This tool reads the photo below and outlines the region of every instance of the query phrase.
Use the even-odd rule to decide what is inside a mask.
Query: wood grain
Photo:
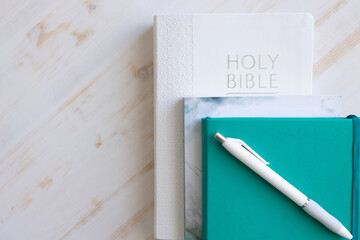
[[[345,114],[351,113],[359,114],[360,87],[359,76],[360,33],[359,2],[355,0],[282,1],[278,0],[256,1],[218,0],[206,3],[197,1],[155,1],[150,4],[146,1],[84,0],[44,1],[19,0],[3,2],[0,12],[0,214],[0,239],[14,240],[83,239],[124,239],[154,239],[153,228],[153,69],[152,26],[153,15],[163,13],[228,12],[258,12],[297,11],[313,13],[315,19],[314,94],[343,94]]]

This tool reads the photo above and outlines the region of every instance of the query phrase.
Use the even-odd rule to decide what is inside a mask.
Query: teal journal
[[[315,201],[336,218],[354,235],[353,239],[358,240],[358,192],[359,179],[358,172],[359,164],[358,117],[342,118],[208,118],[202,119],[203,164],[203,240],[232,240],[236,239],[247,240],[260,239],[273,240],[339,240],[344,238],[332,232],[307,214],[293,202],[229,153],[222,146],[214,137],[215,132],[219,132],[226,137],[241,139],[263,158],[270,163],[269,167],[310,198]]]

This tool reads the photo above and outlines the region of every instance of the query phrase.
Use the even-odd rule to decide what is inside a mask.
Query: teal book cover
[[[345,227],[353,232],[354,239],[358,240],[357,232],[358,224],[358,179],[358,175],[358,143],[354,133],[357,119],[345,118],[204,118],[202,122],[203,162],[203,239],[212,240],[231,240],[235,239],[250,240],[254,239],[299,240],[339,240],[344,238],[332,232],[307,214],[293,202],[225,150],[214,137],[216,131],[227,137],[241,139],[251,147],[263,158],[270,163],[269,167],[310,198],[317,202],[326,210],[340,221]]]

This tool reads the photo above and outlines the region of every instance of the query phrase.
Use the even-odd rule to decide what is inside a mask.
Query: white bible
[[[257,95],[304,95],[311,94],[312,88],[313,30],[314,21],[311,15],[303,13],[267,13],[263,14],[206,14],[154,16],[154,63],[155,147],[155,239],[184,239],[184,180],[183,97],[209,97]]]

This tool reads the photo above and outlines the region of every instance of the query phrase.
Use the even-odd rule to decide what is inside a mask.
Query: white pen
[[[317,220],[332,231],[347,239],[352,239],[352,234],[335,218],[314,201],[310,199],[297,189],[266,165],[269,164],[240,139],[226,138],[219,133],[215,133],[215,138],[221,142],[223,147],[248,167],[268,182],[293,201],[299,206],[303,208],[304,211]]]

